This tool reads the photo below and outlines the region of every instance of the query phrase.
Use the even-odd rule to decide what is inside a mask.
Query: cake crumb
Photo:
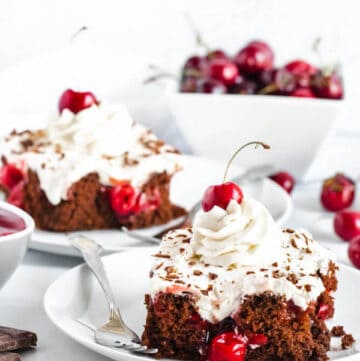
[[[351,334],[344,334],[341,339],[341,346],[343,350],[347,349],[351,347],[355,341],[355,340]]]
[[[336,337],[340,337],[346,334],[345,333],[343,326],[337,325],[339,326],[334,326],[331,330],[331,336]]]

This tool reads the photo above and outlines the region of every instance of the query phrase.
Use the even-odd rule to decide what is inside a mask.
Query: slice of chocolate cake
[[[0,146],[2,165],[0,172],[0,185],[7,195],[7,201],[21,207],[32,215],[38,228],[56,231],[65,231],[118,228],[124,225],[130,228],[140,228],[164,223],[186,212],[182,208],[174,206],[170,201],[169,188],[172,176],[181,169],[181,156],[174,148],[160,140],[149,130],[133,121],[124,106],[109,106],[99,102],[93,97],[87,98],[90,93],[78,93],[68,90],[61,96],[59,117],[51,121],[47,129],[18,132],[12,132],[1,141]]]
[[[147,346],[158,348],[158,357],[188,360],[231,361],[316,361],[326,360],[330,344],[330,333],[324,321],[332,317],[334,312],[333,294],[337,287],[336,269],[332,254],[314,241],[308,234],[289,229],[280,230],[265,207],[253,199],[243,196],[237,185],[230,193],[215,188],[205,194],[211,202],[203,201],[203,208],[196,217],[192,228],[175,230],[164,237],[159,250],[154,256],[154,265],[150,273],[150,290],[145,299],[148,313],[142,342]],[[227,187],[230,183],[225,183],[222,187]]]

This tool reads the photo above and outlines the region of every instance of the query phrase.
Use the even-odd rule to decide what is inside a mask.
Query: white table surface
[[[39,339],[38,350],[25,352],[22,356],[23,360],[30,361],[44,361],[49,359],[53,361],[61,361],[74,358],[78,361],[107,360],[77,344],[59,331],[48,320],[43,308],[42,302],[43,296],[48,286],[65,271],[81,263],[81,259],[52,255],[29,250],[23,263],[17,270],[13,277],[0,292],[0,324],[20,328],[28,329],[37,332]],[[295,210],[286,225],[296,228],[303,227],[311,231],[314,237],[336,252],[339,261],[349,264],[347,257],[347,244],[336,238],[332,231],[331,222],[333,215],[323,212],[318,201],[319,189],[319,184],[308,186],[299,186],[293,194]]]

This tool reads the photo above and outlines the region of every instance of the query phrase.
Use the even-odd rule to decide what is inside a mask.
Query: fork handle
[[[115,298],[111,289],[109,280],[106,274],[99,252],[95,251],[90,252],[82,250],[83,257],[89,267],[99,282],[104,292],[106,300],[108,304],[110,313],[110,319],[116,319],[123,323],[123,321],[119,309],[116,304]]]

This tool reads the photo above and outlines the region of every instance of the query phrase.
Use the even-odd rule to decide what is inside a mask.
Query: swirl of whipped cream
[[[194,234],[192,241],[192,247],[195,254],[200,257],[202,262],[215,266],[222,266],[227,267],[231,265],[252,265],[262,263],[266,264],[271,261],[279,250],[282,236],[280,228],[276,225],[272,217],[266,208],[260,203],[250,198],[244,197],[240,205],[233,199],[225,210],[215,205],[209,212],[200,211],[195,218],[193,230]]]
[[[75,114],[68,109],[64,109],[60,117],[49,123],[49,137],[51,141],[58,144],[65,150],[72,150],[88,154],[116,156],[130,149],[136,149],[137,141],[146,130],[143,127],[135,126],[126,108],[122,106],[111,107],[101,104],[99,105],[94,105]]]

